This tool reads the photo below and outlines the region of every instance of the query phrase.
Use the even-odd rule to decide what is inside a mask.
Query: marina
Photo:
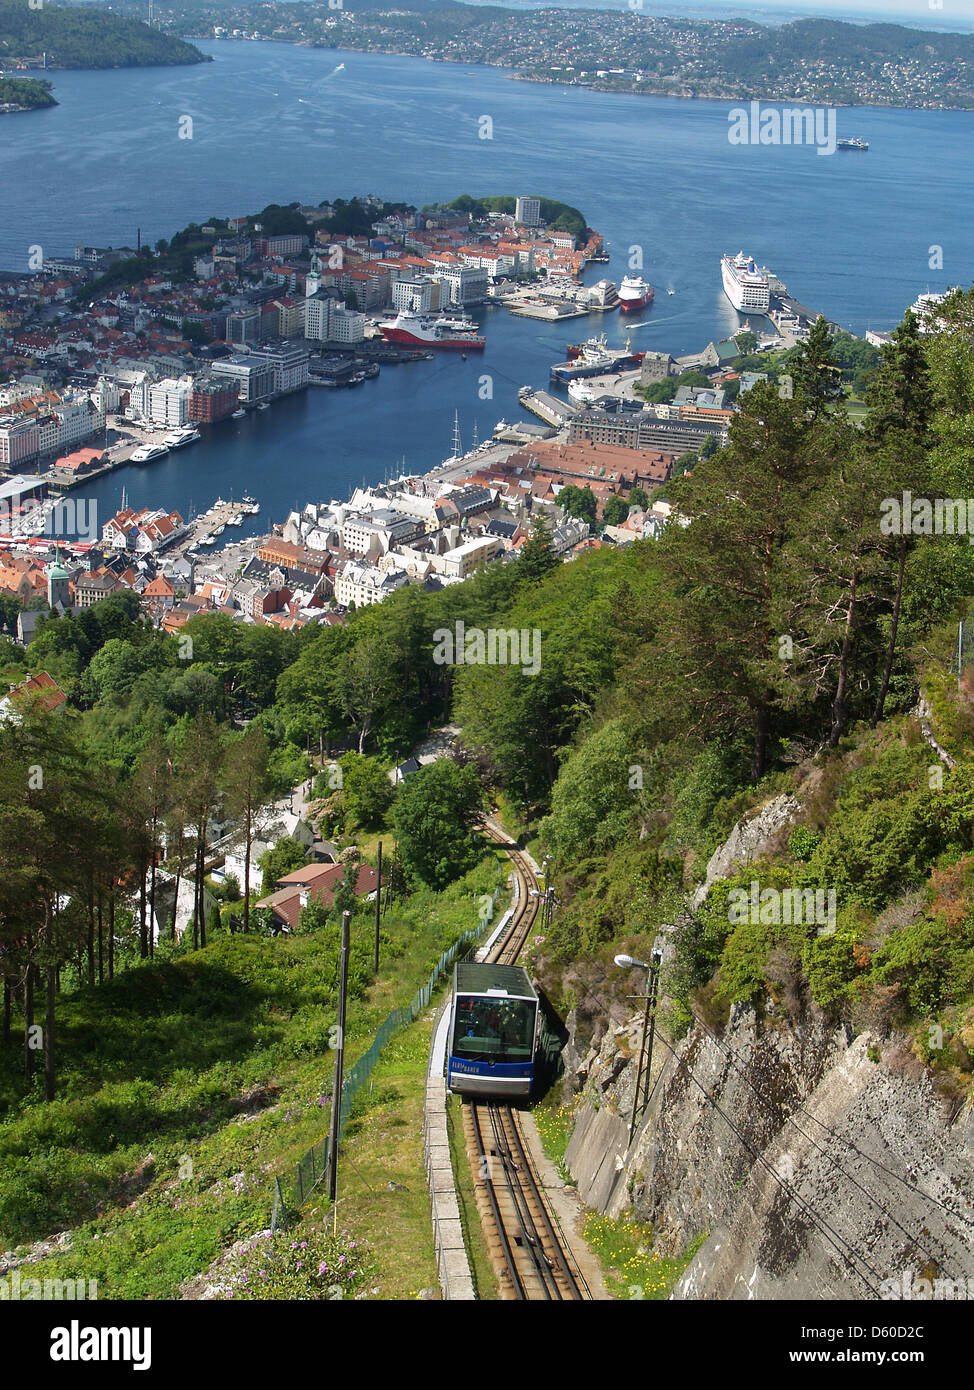
[[[180,549],[191,550],[198,547],[207,548],[214,546],[228,526],[235,528],[243,525],[244,517],[259,514],[260,508],[255,498],[247,496],[237,502],[218,498],[206,512],[190,521],[187,538],[181,543]]]

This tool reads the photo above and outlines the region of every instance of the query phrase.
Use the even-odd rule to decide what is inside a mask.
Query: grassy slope
[[[19,1048],[11,1048],[0,1076],[0,1092],[9,1107],[0,1127],[0,1229],[4,1243],[31,1241],[72,1227],[72,1252],[32,1267],[31,1274],[99,1279],[99,1297],[173,1297],[180,1283],[202,1271],[222,1248],[267,1224],[274,1173],[288,1190],[294,1162],[327,1131],[333,1055],[328,1052],[328,1030],[334,1019],[334,932],[288,939],[222,937],[204,950],[171,963],[139,966],[108,985],[62,999],[59,1098],[48,1107],[36,1097],[19,1097],[16,1075]],[[347,1062],[363,1051],[389,1009],[407,1003],[440,954],[474,920],[472,897],[498,883],[497,855],[492,851],[477,869],[442,894],[418,893],[383,919],[383,974],[349,1009]],[[421,1164],[398,1153],[396,1109],[421,1067],[417,1056],[397,1040],[390,1044],[388,1081],[376,1074],[372,1108],[353,1118],[349,1133],[351,1160],[363,1131],[385,1136],[368,1162],[408,1163],[419,1174],[406,1184],[428,1220]],[[368,1219],[380,1235],[404,1196],[381,1194]],[[353,920],[353,951],[371,959],[371,922],[367,911]],[[412,1281],[436,1282],[422,1262]],[[418,1143],[418,1111],[407,1129]],[[412,1095],[398,1114],[411,1115]]]

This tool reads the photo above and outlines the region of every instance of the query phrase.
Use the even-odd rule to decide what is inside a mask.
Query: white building
[[[525,226],[538,226],[540,221],[540,199],[533,197],[518,197],[516,200],[515,219],[518,224]]]
[[[151,385],[146,392],[147,416],[153,423],[173,427],[182,427],[187,423],[189,416],[189,403],[193,385],[191,377],[187,376],[179,379],[167,378]]]
[[[406,572],[399,570],[390,570],[384,573],[373,566],[349,562],[336,578],[334,595],[337,603],[345,607],[354,603],[357,608],[381,602],[387,596],[408,582]]]
[[[433,559],[434,568],[446,578],[465,579],[477,569],[485,564],[497,554],[501,547],[500,541],[493,537],[477,537],[462,544]]]
[[[38,455],[40,446],[40,432],[35,418],[0,420],[0,466],[8,468],[33,459]]]
[[[303,345],[286,340],[256,346],[252,355],[267,361],[271,365],[273,373],[273,390],[277,393],[287,393],[308,386],[310,350]]]
[[[305,300],[305,338],[315,341],[355,344],[364,340],[367,319],[364,314],[346,308],[335,298],[321,294],[316,294]]]
[[[399,545],[410,542],[423,534],[425,528],[421,521],[395,513],[390,509],[375,510],[369,517],[350,517],[344,523],[341,529],[342,544],[348,553],[354,555],[382,554]]]
[[[393,303],[396,310],[401,312],[408,311],[427,313],[434,307],[438,308],[439,304],[433,305],[433,295],[434,281],[429,277],[423,276],[398,279],[393,287]]]
[[[448,291],[451,304],[461,307],[482,303],[485,299],[488,291],[488,272],[485,267],[459,263],[439,266],[433,273],[432,278],[441,282]]]

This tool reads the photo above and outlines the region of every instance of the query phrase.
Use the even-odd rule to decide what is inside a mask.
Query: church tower
[[[53,609],[59,605],[66,611],[71,608],[70,593],[70,572],[60,564],[60,550],[58,545],[55,551],[55,558],[47,572],[47,593],[49,606]]]
[[[321,289],[321,267],[317,246],[312,250],[311,270],[306,279],[306,297],[310,298]]]

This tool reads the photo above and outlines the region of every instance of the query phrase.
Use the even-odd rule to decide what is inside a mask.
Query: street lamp
[[[631,1145],[635,1130],[640,1087],[642,1081],[644,1057],[646,1058],[646,1093],[643,1104],[644,1110],[648,1100],[649,1082],[655,1025],[655,1009],[657,996],[659,969],[662,958],[662,950],[654,947],[651,953],[651,962],[647,963],[627,954],[619,954],[614,957],[616,965],[624,969],[638,968],[647,970],[648,977],[643,1029],[629,1130],[629,1144]]]

